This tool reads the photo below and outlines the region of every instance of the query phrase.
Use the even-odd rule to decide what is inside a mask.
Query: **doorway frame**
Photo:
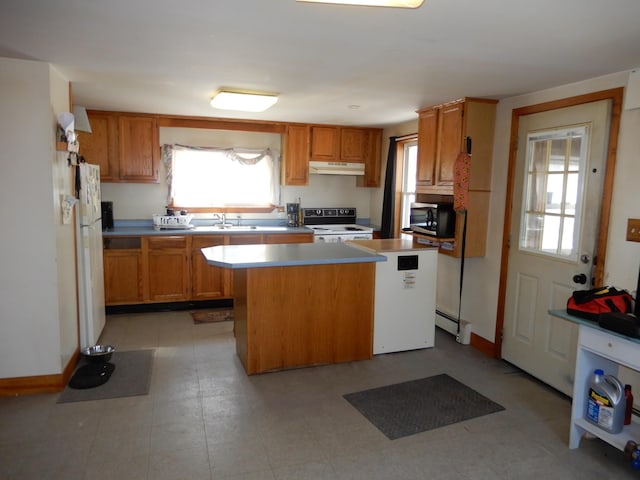
[[[517,152],[519,125],[520,117],[533,114],[605,100],[611,100],[611,107],[609,137],[605,165],[605,172],[596,255],[594,259],[594,287],[603,285],[607,243],[611,209],[611,203],[617,154],[618,137],[619,133],[624,87],[614,88],[512,109],[511,128],[509,142],[509,154],[501,255],[501,260],[494,347],[493,357],[502,358],[502,341],[504,325],[508,264],[512,218],[512,202],[515,179],[514,175]]]

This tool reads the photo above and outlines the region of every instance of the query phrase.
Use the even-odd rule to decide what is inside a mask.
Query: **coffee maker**
[[[299,211],[300,203],[286,203],[287,221],[287,226],[292,227],[299,227]]]
[[[113,230],[114,228],[113,206],[113,202],[109,202],[103,201],[101,204],[102,226],[103,231],[108,230]]]

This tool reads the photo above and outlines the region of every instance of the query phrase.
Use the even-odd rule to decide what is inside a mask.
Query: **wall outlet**
[[[629,218],[627,225],[627,233],[626,240],[629,241],[640,242],[640,219],[633,219]]]

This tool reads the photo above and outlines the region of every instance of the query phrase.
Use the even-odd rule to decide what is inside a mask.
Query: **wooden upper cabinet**
[[[419,111],[417,181],[417,192],[449,195],[453,194],[454,172],[455,161],[460,153],[466,149],[466,138],[471,138],[472,152],[470,190],[490,190],[493,137],[495,121],[496,100],[466,98],[461,100],[429,108]]]
[[[117,112],[99,111],[88,111],[88,117],[91,125],[92,133],[79,133],[80,152],[88,163],[96,164],[100,166],[102,182],[118,182],[157,183],[160,154],[158,126],[156,117],[152,115],[134,114],[125,114]]]
[[[310,128],[308,125],[289,125],[286,130],[283,141],[282,176],[282,183],[285,185],[308,185],[309,181],[309,169],[308,165],[309,155],[309,150]]]
[[[124,115],[119,117],[119,138],[120,180],[144,183],[157,183],[160,154],[158,129],[155,117],[149,116],[132,116]]]
[[[100,168],[101,181],[118,181],[119,177],[118,140],[118,127],[117,118],[111,113],[101,113],[97,112],[88,114],[92,132],[78,132],[79,152],[84,158],[87,163],[98,165]]]
[[[358,176],[356,180],[357,187],[379,187],[381,176],[381,156],[382,130],[378,129],[367,129],[365,137],[365,148],[364,152],[365,172],[364,176]]]
[[[438,109],[432,108],[420,112],[418,123],[418,141],[416,182],[418,187],[423,186],[430,186],[434,185],[434,173],[436,158],[437,145],[436,141],[438,129]]]
[[[327,126],[312,126],[311,129],[310,154],[310,159],[318,161],[338,161],[339,157],[340,137],[339,127]]]
[[[369,143],[369,131],[361,128],[354,128],[342,127],[340,130],[340,159],[345,162],[357,162],[364,163],[368,156],[367,150]]]
[[[315,126],[310,126],[310,152],[309,159],[319,161],[334,161],[365,164],[365,175],[357,177],[356,184],[360,187],[380,187],[381,161],[380,157],[381,141],[381,130],[372,128],[347,127],[335,126]]]
[[[354,127],[324,126],[311,126],[310,154],[310,159],[320,161],[335,161],[361,163],[366,163],[370,153],[371,139],[371,129]]]
[[[463,149],[463,124],[464,103],[459,103],[441,108],[439,112],[438,139],[438,147],[434,172],[435,178],[435,184],[439,186],[453,186],[454,180],[454,165],[458,156]]]

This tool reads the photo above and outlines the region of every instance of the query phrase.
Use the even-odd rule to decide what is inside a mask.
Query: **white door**
[[[572,395],[577,335],[577,329],[573,324],[549,315],[548,309],[563,309],[572,291],[591,288],[591,276],[596,245],[609,129],[610,101],[596,102],[520,117],[514,186],[503,332],[502,357],[537,378],[568,395]]]

